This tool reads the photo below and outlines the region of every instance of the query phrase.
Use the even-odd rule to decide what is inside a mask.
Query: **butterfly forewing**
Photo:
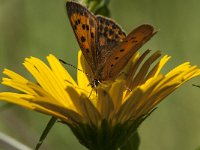
[[[124,67],[130,59],[144,43],[146,43],[149,39],[155,35],[154,28],[150,25],[145,24],[138,27],[131,32],[120,44],[113,48],[111,55],[110,54],[109,59],[107,59],[105,64],[99,71],[99,75],[101,78],[101,80],[106,80],[114,78]]]
[[[93,73],[96,68],[96,58],[97,40],[97,24],[96,17],[89,11],[86,8],[79,4],[74,2],[67,2],[66,7],[67,7],[67,11],[71,25],[76,36],[78,42],[83,54]]]

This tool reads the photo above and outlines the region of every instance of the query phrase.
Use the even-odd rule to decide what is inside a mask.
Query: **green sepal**
[[[108,120],[103,120],[97,125],[99,126],[86,123],[72,124],[68,124],[70,128],[81,144],[91,150],[116,150],[122,146],[136,131],[139,125],[140,125],[144,118],[143,117],[136,120],[129,120],[125,122],[121,123],[118,123],[114,125]]]
[[[138,132],[137,131],[125,142],[127,143],[125,143],[121,146],[120,150],[138,150],[139,148],[140,142],[140,138]]]

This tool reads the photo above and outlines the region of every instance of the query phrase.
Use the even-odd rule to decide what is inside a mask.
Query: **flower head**
[[[77,71],[77,84],[72,78],[55,56],[51,55],[47,57],[50,67],[36,57],[25,58],[24,67],[32,74],[36,81],[37,82],[31,82],[13,71],[5,69],[3,73],[9,77],[3,78],[2,84],[6,85],[21,91],[21,93],[7,92],[0,93],[0,99],[9,102],[56,117],[69,126],[81,143],[90,149],[117,149],[133,134],[141,123],[154,109],[157,104],[181,85],[185,82],[192,78],[200,75],[200,69],[195,66],[191,66],[189,62],[184,63],[175,68],[165,75],[159,72],[170,58],[167,54],[156,63],[154,62],[161,56],[160,51],[154,52],[151,56],[146,58],[151,51],[147,50],[140,56],[138,52],[129,63],[124,70],[115,81],[107,84],[100,83],[100,84],[94,91],[89,85],[92,79],[84,73],[80,71]],[[78,68],[85,71],[88,74],[92,73],[81,53],[79,51],[78,60]],[[91,90],[93,94],[89,97]]]

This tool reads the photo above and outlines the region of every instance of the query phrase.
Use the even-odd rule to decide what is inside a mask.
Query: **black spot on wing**
[[[86,40],[87,39],[83,36],[81,36],[81,42],[85,42]]]
[[[86,30],[89,31],[89,25],[86,25]]]
[[[115,61],[116,60],[120,57],[115,57]]]
[[[114,23],[112,26],[112,29],[116,29],[117,27],[116,23],[115,25]]]
[[[82,24],[82,28],[84,31],[86,27],[85,24]]]
[[[91,32],[91,38],[94,39],[94,34],[95,33]]]
[[[87,48],[85,49],[87,53],[89,53],[89,49]]]
[[[75,24],[76,26],[80,24],[81,23],[80,19],[77,19],[75,22]]]
[[[130,41],[133,43],[137,43],[139,41],[135,40]]]
[[[114,31],[113,30],[109,30],[109,34],[110,36],[114,34]]]

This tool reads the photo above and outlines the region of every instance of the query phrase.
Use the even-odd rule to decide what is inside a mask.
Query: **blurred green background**
[[[0,70],[7,68],[11,69],[32,79],[23,68],[22,63],[25,57],[34,56],[46,61],[45,57],[51,53],[62,59],[75,65],[77,64],[77,56],[78,46],[66,15],[64,0],[0,0]],[[140,50],[150,49],[155,50],[162,50],[163,54],[167,54],[173,57],[162,72],[168,71],[183,62],[189,61],[193,64],[200,66],[200,1],[196,0],[136,0],[111,0],[109,7],[113,18],[122,26],[127,33],[137,26],[144,23],[150,23],[160,30],[156,36]],[[191,83],[200,84],[200,77],[187,83],[168,97],[159,105],[157,110],[140,126],[139,131],[141,138],[140,150],[193,150],[200,146],[200,89],[192,86]],[[13,106],[6,109],[0,109],[0,131],[13,137],[31,147],[34,148],[44,128],[50,117],[42,114],[21,108],[16,106]],[[62,150],[84,150],[85,148],[80,145],[71,132],[68,127],[58,122],[49,134],[42,147],[41,150],[51,150],[55,149]],[[72,68],[66,67],[75,79],[76,77],[76,70]],[[0,90],[5,91],[10,90],[1,84]],[[6,104],[1,102],[0,106]],[[1,72],[0,77],[3,77]]]

